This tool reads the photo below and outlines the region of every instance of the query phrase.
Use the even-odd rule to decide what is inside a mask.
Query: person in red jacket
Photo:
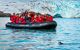
[[[44,21],[44,16],[42,15],[40,15],[41,21],[42,24]]]
[[[32,17],[31,18],[31,23],[35,23],[36,17],[37,19],[37,14],[36,14]]]
[[[16,22],[14,23],[19,24],[19,22],[20,14],[16,14]]]
[[[34,18],[33,16],[32,19],[32,23],[42,23],[43,21],[43,17],[42,19],[41,14],[35,14]]]
[[[53,21],[53,17],[49,15],[45,15],[46,22],[52,22]]]
[[[53,21],[53,17],[51,16],[49,16],[49,22],[52,22]]]
[[[38,13],[36,14],[35,15],[35,16],[31,18],[31,22],[34,23],[43,23],[44,21],[44,16]]]
[[[21,16],[19,19],[19,23],[23,24],[27,24],[26,23],[25,17]]]
[[[40,15],[42,14],[38,14],[37,19],[36,17],[36,22],[39,23],[43,23],[44,21],[43,20],[43,16]]]
[[[35,12],[31,12],[30,16],[33,17],[35,16]]]
[[[16,14],[14,12],[13,15],[10,16],[10,21],[13,23],[17,22],[16,21]]]

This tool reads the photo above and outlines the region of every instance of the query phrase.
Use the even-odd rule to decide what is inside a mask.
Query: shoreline
[[[67,19],[80,19],[80,17],[77,17],[73,18],[75,17],[71,18],[66,18],[62,17],[62,18]],[[9,16],[0,16],[1,17],[11,17]],[[61,18],[59,17],[52,17],[55,18]]]
[[[8,16],[0,16],[1,17],[10,17]]]

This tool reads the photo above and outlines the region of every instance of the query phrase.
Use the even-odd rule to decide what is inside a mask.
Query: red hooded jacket
[[[35,22],[40,23],[44,22],[43,21],[43,18],[41,17],[37,17],[35,20]]]
[[[15,15],[11,15],[10,18],[11,22],[14,23],[16,22],[16,18],[17,16]]]
[[[16,17],[16,24],[20,23],[19,22],[19,18],[21,17],[17,16]]]
[[[22,24],[26,24],[25,18],[21,17],[20,16],[19,20],[21,23]]]
[[[51,16],[46,16],[46,21],[48,22],[52,22],[53,21],[53,17]]]

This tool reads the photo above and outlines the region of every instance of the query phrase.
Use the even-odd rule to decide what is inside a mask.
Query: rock
[[[52,17],[55,18],[61,18],[63,17],[59,14],[56,14]]]
[[[59,41],[59,45],[62,45],[64,43],[60,42]]]
[[[0,17],[9,17],[10,15],[10,13],[5,13],[1,11],[0,12]]]

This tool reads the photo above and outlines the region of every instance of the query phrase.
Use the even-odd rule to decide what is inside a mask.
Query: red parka
[[[16,16],[16,24],[20,23],[19,22],[20,17],[18,16]]]
[[[40,16],[41,17],[36,17],[35,22],[38,23],[42,23],[43,22],[43,18]]]
[[[21,24],[26,24],[25,18],[21,17],[19,18],[19,22],[21,22]]]
[[[16,23],[16,17],[18,16],[14,15],[12,15],[10,16],[10,20],[12,23]]]
[[[51,16],[46,16],[46,21],[48,22],[52,22],[53,21],[53,17]]]
[[[38,17],[38,15],[36,18],[32,17],[31,20],[32,23],[36,23],[34,22],[39,23],[45,22],[44,21],[43,16]]]

